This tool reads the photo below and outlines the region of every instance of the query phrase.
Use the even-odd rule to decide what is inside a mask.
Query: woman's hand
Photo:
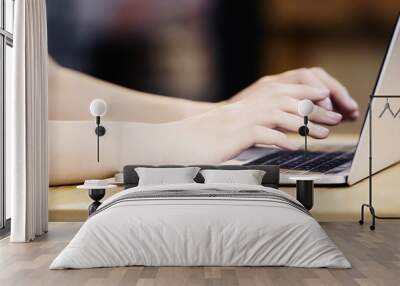
[[[297,114],[297,108],[299,101],[306,98],[316,102],[322,102],[329,98],[330,91],[325,88],[319,88],[301,84],[286,84],[261,80],[240,93],[240,97],[234,102],[200,115],[173,124],[179,131],[175,134],[174,141],[179,143],[176,151],[184,154],[181,158],[191,158],[188,162],[197,163],[219,163],[231,159],[244,150],[256,144],[274,145],[286,149],[294,150],[300,147],[298,143],[288,138],[286,132],[297,132],[298,128],[303,125],[303,118]],[[342,115],[316,105],[314,111],[310,117],[309,130],[312,137],[322,139],[328,136],[329,130],[321,125],[336,125],[341,121]],[[193,146],[199,146],[194,153]]]
[[[263,85],[268,85],[271,83],[278,83],[301,84],[308,85],[313,87],[325,89],[329,91],[329,96],[321,100],[314,102],[319,106],[331,111],[335,111],[341,113],[344,119],[356,120],[360,115],[358,105],[350,95],[345,87],[323,69],[318,67],[314,67],[312,68],[302,68],[285,72],[280,74],[264,77],[254,84],[256,86],[251,89],[246,89],[234,96],[229,100],[232,102],[237,101],[245,98],[249,96],[254,96],[254,92],[260,95],[259,91],[263,90]]]

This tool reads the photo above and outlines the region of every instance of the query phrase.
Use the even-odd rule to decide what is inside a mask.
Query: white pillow
[[[256,185],[262,185],[262,180],[266,172],[262,170],[223,170],[209,169],[205,169],[200,172],[204,178],[206,184],[213,183],[239,184]]]
[[[136,167],[135,170],[139,176],[139,180],[138,185],[140,186],[153,185],[176,184],[195,183],[194,179],[198,173],[200,169],[199,167],[190,167],[168,168],[156,168]]]

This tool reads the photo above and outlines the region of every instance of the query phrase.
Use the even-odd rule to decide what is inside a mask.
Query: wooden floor
[[[278,267],[135,267],[77,270],[48,270],[48,266],[81,226],[81,223],[51,223],[49,233],[35,242],[27,244],[10,244],[7,238],[0,241],[0,286],[35,285],[66,285],[70,286],[81,285],[165,285],[169,286],[188,285],[258,285],[356,285],[400,285],[400,223],[393,222],[389,223],[379,222],[376,232],[369,231],[368,226],[360,226],[355,223],[340,223],[322,223],[323,227],[344,253],[352,264],[353,268],[348,270],[330,269],[309,269]]]

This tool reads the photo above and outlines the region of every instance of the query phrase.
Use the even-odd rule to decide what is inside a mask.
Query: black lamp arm
[[[96,123],[97,127],[95,129],[95,133],[97,136],[97,162],[99,162],[99,146],[100,142],[99,141],[99,137],[105,135],[106,131],[105,127],[100,125],[100,116],[96,116]]]
[[[304,138],[305,140],[305,151],[307,151],[307,135],[309,134],[309,130],[307,126],[308,124],[308,117],[306,116],[304,116],[304,125],[300,127],[298,131],[301,136],[306,137]]]

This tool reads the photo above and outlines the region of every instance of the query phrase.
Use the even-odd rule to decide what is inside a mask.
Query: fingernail
[[[328,117],[336,122],[340,121],[341,120],[343,116],[339,113],[333,112],[327,112],[327,115]]]
[[[316,126],[315,130],[318,135],[321,136],[327,136],[329,133],[329,129],[319,126]]]

